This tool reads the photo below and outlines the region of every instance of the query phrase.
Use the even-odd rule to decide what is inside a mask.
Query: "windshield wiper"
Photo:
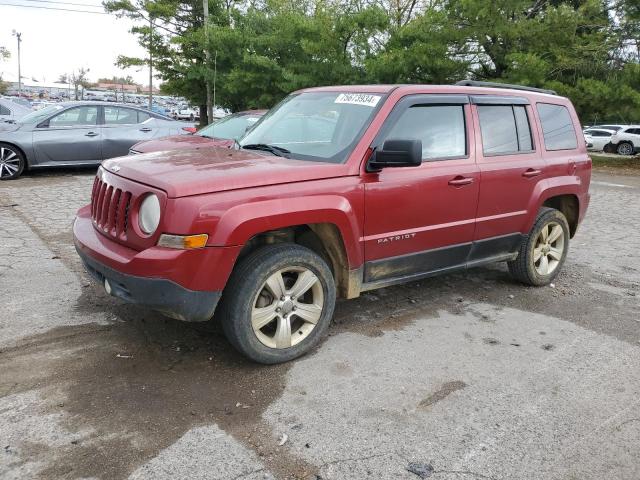
[[[273,145],[258,143],[260,144],[247,144],[240,147],[243,149],[251,149],[256,150],[267,151],[277,156],[289,158],[290,151],[284,148]]]

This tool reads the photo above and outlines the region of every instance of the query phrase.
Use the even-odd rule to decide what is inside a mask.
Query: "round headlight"
[[[152,234],[158,227],[160,219],[160,203],[158,197],[154,194],[148,194],[143,200],[139,210],[138,221],[140,229],[147,234]]]

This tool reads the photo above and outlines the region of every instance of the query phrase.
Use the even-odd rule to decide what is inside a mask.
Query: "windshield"
[[[229,139],[239,139],[246,133],[248,129],[254,125],[260,117],[256,115],[232,115],[221,119],[213,123],[199,131],[195,135],[212,138]]]
[[[242,147],[250,148],[256,145],[267,145],[286,149],[288,156],[295,159],[338,163],[344,162],[357,141],[367,128],[381,103],[382,95],[359,93],[320,92],[309,92],[290,96],[273,109],[239,142]]]
[[[65,108],[61,105],[52,105],[47,107],[46,107],[28,114],[18,120],[17,123],[23,124],[30,123],[34,123],[42,120],[52,114]]]

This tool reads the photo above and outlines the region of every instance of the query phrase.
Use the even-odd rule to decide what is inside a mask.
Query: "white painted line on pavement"
[[[629,188],[634,189],[640,187],[630,185],[620,184],[607,182],[597,181],[591,181],[591,185],[592,184],[611,187],[625,188]]]

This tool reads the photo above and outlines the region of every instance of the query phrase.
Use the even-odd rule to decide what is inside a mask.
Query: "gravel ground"
[[[77,208],[88,202],[93,171],[42,172],[0,184],[0,445],[0,478],[201,479],[543,479],[640,479],[640,215],[640,177],[595,173],[592,188],[592,202],[587,218],[572,243],[567,264],[553,287],[527,288],[511,281],[503,264],[367,293],[357,300],[339,302],[330,336],[314,353],[290,364],[268,367],[251,364],[234,352],[214,326],[177,322],[108,297],[84,274],[71,242],[70,225]]]

